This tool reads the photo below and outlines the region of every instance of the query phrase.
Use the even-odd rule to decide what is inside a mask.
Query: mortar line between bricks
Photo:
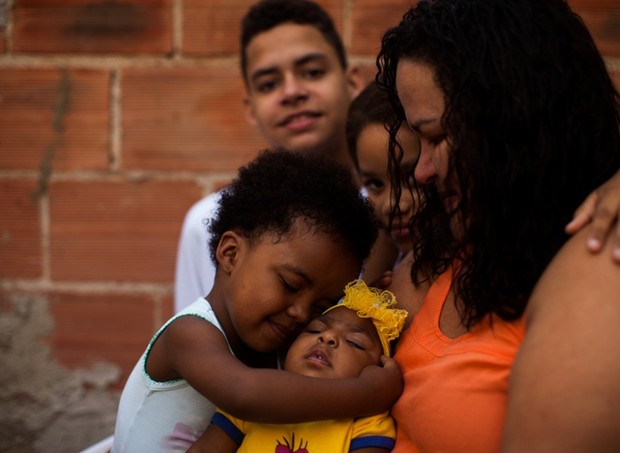
[[[172,50],[173,58],[181,57],[182,52],[183,30],[183,21],[184,17],[183,2],[182,0],[174,0],[172,3],[172,40],[173,38],[172,46]]]
[[[343,21],[343,37],[345,44],[347,48],[352,48],[352,14],[351,10],[352,6],[351,4],[351,0],[343,0],[343,9],[342,13]]]
[[[5,40],[6,52],[8,55],[12,54],[13,48],[13,15],[12,13],[14,4],[14,0],[6,0],[4,5],[5,11],[6,22],[5,23]]]
[[[121,79],[122,77],[120,69],[116,68],[111,71],[110,90],[110,147],[111,145],[109,160],[110,158],[110,170],[113,172],[118,172],[122,164],[122,154],[121,150],[122,142],[122,106],[121,108],[122,96]]]
[[[41,279],[35,280],[17,280],[8,279],[0,281],[0,288],[3,290],[15,291],[16,290],[24,291],[57,292],[67,292],[87,294],[108,294],[113,295],[126,294],[137,295],[141,294],[152,295],[157,295],[162,297],[171,296],[173,293],[173,283],[167,283],[111,282],[110,281],[92,282],[61,282]]]

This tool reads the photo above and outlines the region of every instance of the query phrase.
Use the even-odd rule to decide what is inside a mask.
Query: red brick
[[[612,79],[614,82],[616,88],[620,93],[620,69],[618,70],[612,70],[611,73]]]
[[[129,374],[145,349],[153,334],[161,325],[154,323],[157,304],[151,295],[105,294],[96,294],[59,292],[50,294],[50,311],[54,324],[54,330],[48,341],[53,350],[54,357],[63,365],[70,369],[87,368],[98,362],[102,361],[116,365],[121,369],[122,374],[116,388],[122,388]]]
[[[610,10],[606,11],[586,10],[578,11],[593,37],[599,51],[606,57],[620,57],[620,4],[614,11]]]
[[[367,84],[375,80],[375,77],[377,73],[377,68],[375,63],[356,64],[358,68],[363,81],[362,84]]]
[[[6,50],[6,45],[5,41],[6,37],[5,38],[6,34],[5,28],[0,28],[0,53],[2,53],[4,54]]]
[[[54,170],[103,169],[108,168],[109,140],[109,75],[107,71],[91,70],[20,69],[4,68],[0,73],[0,160],[0,169],[37,169],[51,166]]]
[[[15,52],[58,53],[110,53],[125,54],[142,53],[163,54],[172,52],[172,0],[125,0],[121,2],[115,2],[95,0],[21,0],[15,3],[13,14],[14,32],[13,48]]]
[[[123,73],[123,146],[122,165],[127,169],[185,170],[198,172],[226,170],[235,170],[254,156],[258,150],[267,146],[256,129],[247,123],[243,104],[244,88],[236,66],[231,67],[140,69],[128,70]]]
[[[620,4],[618,4],[618,0],[568,0],[568,3],[573,10],[587,9],[594,10],[616,10],[620,9]]]
[[[240,23],[242,17],[250,6],[255,3],[255,0],[217,0],[206,2],[202,0],[184,0],[183,42],[182,47],[184,53],[215,56],[228,55],[237,56],[239,51]]]
[[[156,326],[164,325],[162,324],[174,315],[174,299],[172,295],[168,297],[164,297],[162,305],[161,313],[156,316]]]
[[[351,53],[376,57],[380,49],[380,45],[383,34],[388,28],[397,25],[400,21],[404,13],[409,9],[413,2],[410,0],[385,0],[378,2],[375,0],[352,0],[351,22],[352,38],[352,42],[350,48]]]
[[[19,180],[1,180],[0,185],[0,234],[0,279],[22,279],[37,278],[42,275],[42,258],[40,221],[38,201],[32,195],[37,185],[33,181]]]
[[[200,189],[191,182],[143,180],[133,182],[97,181],[57,182],[50,185],[50,232],[51,274],[53,280],[67,281],[173,282],[174,271],[177,243],[184,215],[189,208],[201,195]]]
[[[620,57],[620,2],[617,0],[569,0],[568,2],[572,9],[580,15],[589,29],[601,53],[607,57]]]
[[[184,0],[183,47],[184,53],[211,56],[227,55],[238,56],[240,49],[241,20],[248,10],[257,0],[213,0],[207,2],[203,0]],[[344,0],[323,0],[317,2],[330,14],[339,32],[343,30],[342,17],[342,12]]]
[[[315,0],[331,17],[335,27],[337,31],[346,43],[346,38],[344,35],[344,11],[346,0]]]

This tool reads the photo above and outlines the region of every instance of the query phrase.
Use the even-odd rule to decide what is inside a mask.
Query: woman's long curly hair
[[[577,207],[589,193],[608,179],[620,166],[620,99],[600,54],[583,22],[563,0],[423,0],[405,14],[400,24],[385,33],[377,63],[378,68],[377,83],[387,91],[400,116],[390,127],[391,142],[395,142],[398,128],[405,117],[396,92],[396,74],[399,60],[406,59],[429,65],[445,98],[442,126],[450,147],[450,172],[455,175],[462,200],[453,219],[449,219],[438,201],[435,187],[419,187],[421,202],[419,214],[414,218],[414,259],[412,278],[416,281],[441,273],[458,257],[459,265],[455,277],[455,288],[463,321],[469,327],[491,312],[507,320],[521,317],[535,284],[550,261],[567,239],[564,229]],[[390,147],[391,169],[397,169],[397,155]],[[458,223],[459,235],[452,235],[449,222]],[[397,181],[402,176],[391,170],[391,178]]]

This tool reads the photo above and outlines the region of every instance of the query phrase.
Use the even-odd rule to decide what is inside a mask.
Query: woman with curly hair
[[[410,288],[390,288],[413,317],[394,354],[404,373],[405,390],[392,411],[397,423],[397,451],[516,451],[620,451],[620,364],[616,352],[620,344],[620,268],[609,258],[614,242],[609,240],[600,254],[592,254],[583,246],[589,233],[583,230],[570,239],[563,227],[572,219],[574,208],[620,168],[620,99],[602,59],[581,19],[561,0],[422,0],[406,14],[399,25],[385,32],[379,57],[377,82],[387,90],[399,116],[391,126],[390,168],[399,169],[396,136],[404,120],[420,141],[421,153],[413,173],[420,203],[412,224],[414,262],[408,287],[430,282],[432,286],[423,302],[405,297]],[[396,170],[391,175],[397,185],[402,175]]]

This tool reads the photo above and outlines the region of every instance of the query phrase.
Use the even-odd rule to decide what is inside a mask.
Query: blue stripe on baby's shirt
[[[394,438],[383,436],[366,436],[358,438],[351,440],[350,451],[352,451],[363,448],[374,447],[384,448],[389,450],[393,449],[395,442]]]
[[[211,419],[211,423],[215,424],[225,431],[228,436],[238,445],[242,445],[241,444],[245,436],[226,416],[218,412],[216,412]]]

